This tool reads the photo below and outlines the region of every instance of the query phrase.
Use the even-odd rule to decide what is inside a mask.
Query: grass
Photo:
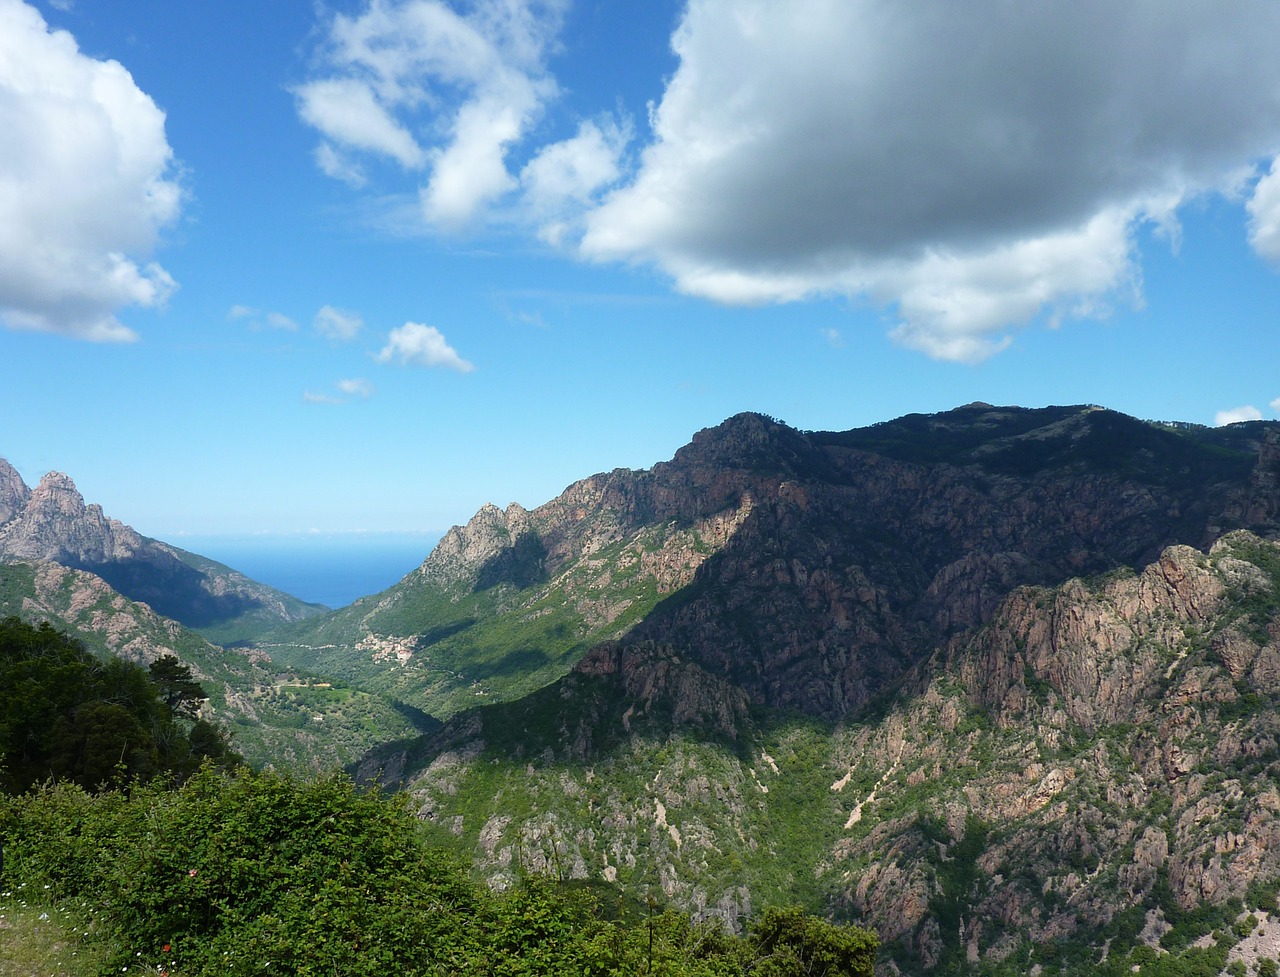
[[[98,925],[89,907],[77,904],[57,904],[42,898],[45,893],[29,896],[24,886],[16,889],[0,889],[0,977],[95,977],[104,971],[106,954],[104,946],[98,938]],[[142,965],[129,969],[142,974],[159,974],[156,968]]]

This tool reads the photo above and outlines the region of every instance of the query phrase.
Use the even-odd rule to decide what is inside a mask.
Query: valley
[[[343,764],[357,781],[402,792],[432,843],[457,853],[491,889],[508,890],[532,873],[570,884],[599,884],[740,931],[769,906],[800,904],[811,913],[877,930],[882,974],[1225,972],[1249,912],[1274,914],[1280,859],[1280,424],[1257,421],[1216,428],[1144,421],[1092,406],[1029,409],[975,404],[844,432],[801,432],[760,414],[741,414],[696,435],[666,463],[588,476],[537,508],[486,506],[446,535],[400,583],[332,612],[268,590],[211,561],[144,538],[84,504],[64,475],[29,491],[9,468],[0,483],[0,613],[54,622],[98,652],[144,662],[175,653],[207,687],[209,711],[253,765],[303,773]]]

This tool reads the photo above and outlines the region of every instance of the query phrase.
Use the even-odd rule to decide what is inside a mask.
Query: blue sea
[[[225,564],[251,578],[309,602],[323,604],[335,609],[390,587],[421,564],[439,539],[439,534],[350,534],[341,534],[185,537],[170,541],[187,550]]]

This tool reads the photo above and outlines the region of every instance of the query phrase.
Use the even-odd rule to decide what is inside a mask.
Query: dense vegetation
[[[360,791],[340,773],[310,780],[231,767],[236,758],[219,730],[198,716],[205,693],[177,658],[162,657],[148,669],[117,659],[102,660],[60,631],[8,618],[0,620],[0,921],[0,957],[63,971],[64,959],[40,954],[49,925],[56,927],[58,946],[83,948],[76,974],[145,968],[157,973],[237,975],[268,970],[296,974],[618,975],[644,973],[697,976],[871,975],[877,942],[870,932],[819,921],[797,909],[768,909],[743,937],[607,889],[566,885],[527,875],[501,895],[476,884],[463,863],[432,844],[404,798]]]
[[[401,798],[360,791],[340,774],[309,781],[245,770],[232,774],[205,767],[179,788],[137,785],[94,795],[70,783],[0,800],[0,837],[5,838],[4,893],[29,892],[56,918],[74,906],[87,957],[115,973],[130,968],[189,975],[291,974],[582,975],[665,974],[671,977],[798,976],[871,977],[876,938],[865,930],[832,925],[793,909],[767,909],[741,938],[712,923],[695,924],[686,916],[628,902],[616,891],[570,887],[531,877],[500,894],[474,884],[463,866],[424,842],[420,824]]]
[[[205,695],[187,667],[170,655],[155,661],[149,670],[117,658],[99,659],[78,642],[46,624],[36,627],[10,616],[0,622],[0,789],[17,793],[49,778],[72,782],[91,789],[128,780],[147,781],[164,774],[179,780],[193,772],[206,758],[225,763],[237,761],[220,729],[197,714]]]
[[[321,677],[239,649],[217,647],[193,631],[156,616],[146,605],[130,602],[88,573],[42,564],[0,564],[0,618],[11,614],[33,623],[45,621],[71,634],[98,658],[108,662],[118,654],[133,660],[170,652],[193,670],[209,699],[203,714],[230,729],[237,749],[251,764],[317,771],[358,758],[372,746],[390,739],[430,730],[433,722],[420,711],[395,700],[354,689],[330,676]]]

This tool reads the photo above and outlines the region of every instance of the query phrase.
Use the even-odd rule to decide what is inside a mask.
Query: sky
[[[841,430],[977,401],[1028,406],[1095,403],[1143,418],[1216,424],[1280,414],[1280,6],[1272,0],[1074,0],[1070,3],[918,0],[346,0],[32,0],[0,0],[0,451],[31,484],[58,469],[109,514],[158,539],[256,534],[441,533],[489,502],[536,507],[582,476],[665,461],[697,431],[744,410],[766,413],[804,430]]]

